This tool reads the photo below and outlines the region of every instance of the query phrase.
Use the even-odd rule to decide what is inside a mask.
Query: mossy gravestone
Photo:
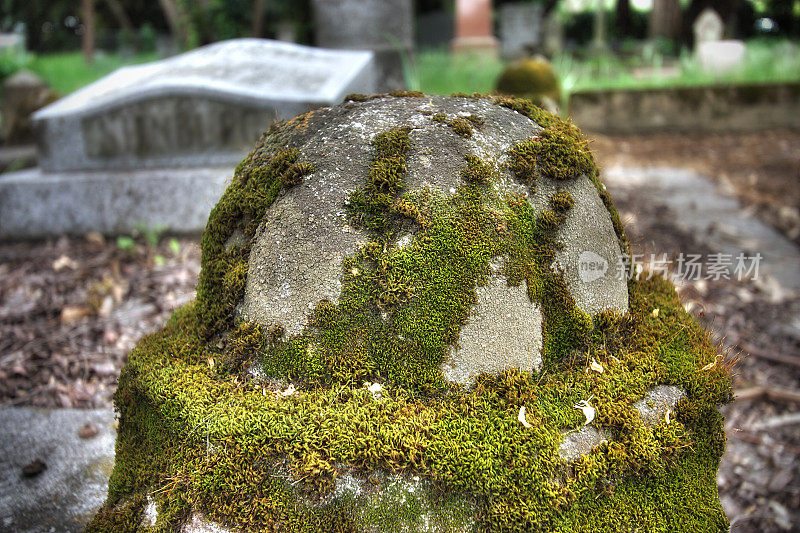
[[[319,109],[273,126],[237,170],[227,191],[213,211],[202,240],[202,270],[196,301],[176,312],[163,330],[142,340],[130,355],[114,399],[121,415],[116,460],[107,502],[89,527],[90,531],[160,530],[303,531],[724,531],[728,527],[717,497],[715,474],[725,443],[717,406],[731,399],[729,377],[707,335],[684,310],[671,285],[660,278],[627,281],[621,259],[628,247],[621,226],[580,131],[524,100],[471,96],[439,97],[410,92],[374,97],[354,95],[339,106]]]
[[[543,107],[553,110],[557,108],[560,98],[560,85],[555,71],[550,63],[544,57],[539,56],[531,58],[524,58],[509,63],[500,74],[496,82],[497,93],[526,98]]]

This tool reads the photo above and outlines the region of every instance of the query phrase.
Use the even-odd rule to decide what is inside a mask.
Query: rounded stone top
[[[539,55],[539,57],[519,59],[508,64],[503,70],[497,79],[496,86],[497,91],[504,94],[509,94],[537,99],[549,98],[557,101],[560,95],[559,82],[556,73],[549,61]]]
[[[407,383],[471,382],[479,372],[494,372],[513,367],[532,372],[570,352],[595,314],[607,310],[622,313],[629,307],[626,280],[621,270],[622,236],[587,146],[576,127],[520,100],[398,93],[394,96],[366,97],[355,95],[341,105],[315,110],[273,127],[238,169],[234,182],[250,188],[256,180],[273,180],[259,218],[244,216],[218,237],[225,241],[224,253],[248,260],[238,267],[244,295],[235,301],[234,319],[257,324],[278,333],[284,343],[315,361],[342,352],[344,338],[355,343],[347,357],[355,375],[381,375]],[[280,374],[298,371],[266,361],[264,370]]]

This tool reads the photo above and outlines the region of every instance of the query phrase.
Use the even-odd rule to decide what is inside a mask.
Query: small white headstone
[[[723,35],[724,27],[723,21],[719,14],[711,8],[707,8],[702,11],[693,24],[693,29],[696,49],[701,43],[721,40]]]
[[[745,44],[741,41],[735,40],[726,40],[724,41],[713,41],[700,43],[696,49],[696,53],[698,60],[704,71],[716,74],[721,74],[735,69],[743,64],[746,50]]]

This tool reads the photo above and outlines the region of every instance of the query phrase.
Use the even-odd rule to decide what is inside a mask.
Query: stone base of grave
[[[46,409],[25,407],[0,409],[0,531],[23,533],[41,533],[55,531],[67,533],[79,533],[105,500],[109,477],[114,465],[114,446],[116,435],[113,410],[109,409],[86,410],[80,409]],[[36,460],[42,462],[37,470],[30,466]],[[97,432],[83,428],[87,423],[92,424]],[[23,469],[29,465],[28,475],[23,474]]]
[[[110,171],[83,171],[50,173],[34,168],[0,175],[0,240],[36,238],[67,234],[81,235],[90,232],[99,232],[105,234],[125,234],[141,228],[157,228],[176,233],[200,232],[205,226],[209,214],[224,190],[234,170],[228,166],[213,168],[168,168]]]
[[[482,53],[494,55],[498,55],[499,45],[499,41],[490,35],[485,37],[458,37],[451,42],[451,48],[453,52],[458,53],[468,52],[471,53]]]

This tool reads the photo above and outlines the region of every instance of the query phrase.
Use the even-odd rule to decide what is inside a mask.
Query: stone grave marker
[[[15,32],[11,33],[0,33],[0,53],[8,53],[21,54],[25,52],[25,39],[23,33]]]
[[[746,50],[745,44],[739,40],[722,40],[724,29],[724,22],[717,12],[709,7],[702,11],[693,24],[693,29],[695,41],[695,54],[698,61],[705,71],[715,74],[721,74],[735,69],[743,64]]]
[[[536,3],[525,3],[503,4],[499,10],[499,30],[502,56],[507,59],[514,59],[532,55],[540,49],[542,44],[543,22],[543,5]]]
[[[722,39],[724,28],[723,20],[717,12],[711,8],[705,8],[695,20],[692,26],[695,40],[695,46],[705,42],[718,41]]]
[[[405,88],[404,64],[413,60],[414,48],[414,13],[412,0],[312,0],[312,9],[315,26],[315,41],[318,46],[337,49],[371,50],[375,53],[376,75],[376,91],[386,92]]]
[[[112,233],[127,232],[141,224],[178,231],[199,231],[232,169],[258,138],[266,124],[318,107],[338,103],[348,93],[374,91],[373,52],[328,50],[260,39],[239,39],[212,44],[162,61],[124,68],[38,111],[33,117],[38,150],[39,169],[0,175],[0,238],[27,237],[94,231]]]
[[[743,41],[737,40],[724,40],[720,41],[709,41],[700,43],[697,47],[696,52],[697,58],[700,64],[705,71],[717,75],[722,74],[736,69],[742,66],[745,59],[746,47]]]
[[[456,27],[456,35],[452,43],[452,48],[454,52],[469,51],[497,52],[498,42],[494,35],[492,11],[492,0],[456,0],[455,5]]]
[[[88,531],[111,531],[120,524],[186,524],[185,532],[271,530],[382,532],[557,531],[728,531],[717,493],[716,469],[725,444],[719,405],[732,400],[730,377],[707,334],[684,309],[674,287],[661,277],[629,276],[623,260],[629,243],[580,130],[523,99],[470,96],[431,96],[408,92],[373,96],[355,95],[344,104],[307,113],[272,129],[237,168],[235,178],[210,217],[203,239],[203,265],[196,301],[177,311],[164,329],[142,341],[129,356],[115,397],[121,420],[109,498]]]
[[[0,137],[5,144],[25,144],[33,142],[33,131],[31,121],[31,116],[34,112],[57,99],[57,95],[37,74],[23,68],[7,78],[2,85],[2,130]]]

